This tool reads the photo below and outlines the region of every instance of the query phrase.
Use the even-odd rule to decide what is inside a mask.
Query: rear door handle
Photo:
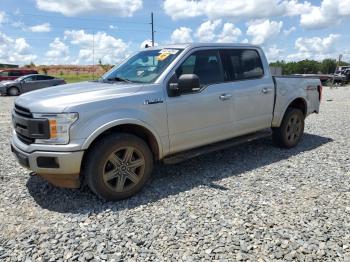
[[[268,93],[273,90],[268,88],[264,88],[260,91],[264,94]]]
[[[232,95],[230,94],[223,94],[219,96],[219,99],[223,101],[231,99]]]

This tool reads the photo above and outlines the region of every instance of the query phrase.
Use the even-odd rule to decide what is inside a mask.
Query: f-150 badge
[[[163,100],[159,98],[154,98],[156,99],[150,99],[150,100],[148,99],[144,101],[144,105],[154,104],[163,103]]]

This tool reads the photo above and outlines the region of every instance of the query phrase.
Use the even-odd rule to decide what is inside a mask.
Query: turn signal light
[[[55,119],[51,119],[49,120],[50,132],[50,138],[57,138],[57,123]]]

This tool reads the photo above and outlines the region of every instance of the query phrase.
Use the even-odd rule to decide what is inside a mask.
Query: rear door
[[[201,85],[199,90],[193,90],[191,92],[172,97],[167,97],[167,104],[168,122],[170,145],[170,152],[175,152],[207,144],[224,139],[232,135],[232,104],[230,100],[231,96],[229,88],[223,84],[224,81],[222,67],[218,50],[210,49],[206,50],[195,51],[184,58],[180,65],[176,70],[174,75],[170,82],[173,83],[183,74],[195,74],[199,77]]]
[[[258,50],[245,48],[239,48],[235,49],[225,49],[220,51],[221,59],[223,61],[225,82],[229,85],[233,96],[232,102],[234,109],[234,133],[238,135],[247,133],[270,127],[273,115],[274,93],[274,84],[269,72],[264,72],[264,66]]]
[[[57,85],[54,78],[50,76],[43,75],[39,75],[37,76],[37,80],[39,83],[37,84],[37,88],[43,88],[52,86]]]

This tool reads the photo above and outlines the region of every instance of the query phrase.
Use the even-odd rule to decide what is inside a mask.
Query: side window
[[[243,79],[247,79],[256,78],[262,77],[264,73],[262,63],[257,51],[253,50],[243,50],[241,56],[242,63]]]
[[[6,77],[4,76],[9,76],[9,72],[5,71],[1,71],[3,72],[0,72],[0,76]]]
[[[37,77],[35,76],[29,76],[23,79],[25,83],[26,82],[35,81]]]
[[[223,78],[218,51],[214,50],[206,50],[202,51],[197,51],[192,54],[177,68],[176,72],[176,76],[179,77],[183,74],[195,74],[199,77],[201,86],[217,83],[223,82]]]
[[[9,71],[9,76],[21,76],[22,75],[20,71]]]
[[[233,50],[223,50],[220,52],[222,61],[223,61],[225,81],[230,81],[250,79],[254,79],[258,78],[263,77],[264,73],[262,63],[259,55],[256,50],[248,49],[237,49]]]
[[[36,78],[37,76],[37,80],[49,80],[53,79],[53,77],[42,75],[37,75]]]

